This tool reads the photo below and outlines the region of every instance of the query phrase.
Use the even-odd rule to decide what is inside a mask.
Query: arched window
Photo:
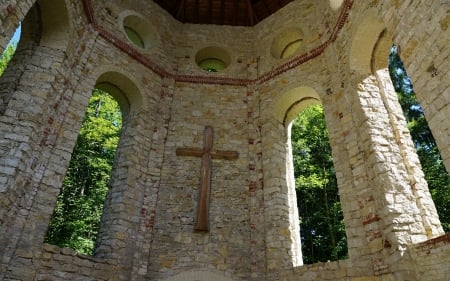
[[[77,140],[69,167],[60,192],[45,241],[62,247],[68,247],[84,254],[92,254],[102,214],[103,205],[108,188],[108,184],[119,139],[122,123],[122,114],[116,100],[105,91],[95,89],[92,94]]]
[[[445,232],[450,232],[450,208],[447,207],[450,205],[450,177],[447,172],[443,163],[440,152],[438,149],[436,142],[425,118],[424,112],[416,97],[411,80],[408,76],[398,53],[397,46],[393,45],[389,54],[389,73],[399,100],[401,106],[403,110],[414,145],[417,151],[426,180],[443,228]],[[433,69],[429,69],[432,76]]]
[[[3,74],[9,62],[12,58],[14,54],[20,39],[21,31],[21,26],[20,23],[14,34],[10,40],[4,51],[0,57],[0,77]]]
[[[312,105],[303,110],[293,122],[291,128],[291,139],[294,169],[295,184],[299,214],[303,260],[305,264],[341,259],[347,257],[347,244],[343,219],[343,214],[340,203],[338,190],[326,125],[322,105]]]
[[[144,41],[138,32],[131,27],[127,26],[124,26],[124,29],[126,34],[130,41],[134,43],[137,46],[141,48],[145,48],[145,44]]]
[[[198,66],[203,70],[210,72],[218,72],[223,70],[227,68],[231,61],[230,56],[226,50],[222,48],[214,46],[210,46],[200,50],[196,53],[195,60]]]
[[[209,72],[218,72],[226,68],[226,65],[222,60],[214,58],[206,58],[199,62],[198,65],[200,68]]]
[[[20,39],[21,33],[21,25],[19,25],[14,34],[11,38],[4,51],[0,57],[0,78],[3,78],[5,75],[4,74],[9,64],[15,53]],[[4,79],[0,79],[0,95],[0,113],[3,113],[5,110],[9,101],[11,94],[11,83],[16,83],[16,78],[13,78],[15,73],[9,74],[10,78],[5,77]]]

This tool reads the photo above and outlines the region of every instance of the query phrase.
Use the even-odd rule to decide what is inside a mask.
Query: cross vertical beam
[[[198,203],[196,225],[194,229],[198,231],[209,231],[209,206],[211,185],[212,163],[212,159],[218,159],[233,160],[238,158],[239,156],[238,152],[234,151],[224,151],[212,149],[213,145],[213,127],[207,126],[204,131],[204,135],[203,148],[176,148],[176,156],[189,156],[202,157],[200,180],[200,191]]]

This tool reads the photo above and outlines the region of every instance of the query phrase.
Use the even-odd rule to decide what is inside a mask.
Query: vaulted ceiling
[[[176,19],[183,23],[206,24],[241,26],[252,26],[274,13],[286,5],[295,0],[155,0],[153,1],[170,13]]]

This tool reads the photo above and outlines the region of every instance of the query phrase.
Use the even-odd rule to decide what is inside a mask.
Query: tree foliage
[[[81,253],[88,254],[92,253],[98,229],[110,174],[112,167],[121,127],[121,113],[117,102],[108,94],[99,90],[94,90],[87,109],[73,153],[71,161],[59,195],[51,222],[47,233],[46,242],[63,247],[69,247]]]
[[[347,256],[347,247],[342,210],[340,204],[335,174],[323,111],[322,106],[312,106],[305,110],[301,114],[293,123],[291,136],[294,164],[294,172],[296,180],[297,201],[299,211],[303,258],[305,264],[322,261],[342,259]]]
[[[9,62],[12,58],[15,52],[17,44],[16,42],[10,42],[12,43],[8,44],[5,50],[1,56],[0,57],[0,76],[2,76],[2,75],[6,69]]]
[[[347,246],[342,211],[340,207],[339,198],[325,123],[321,106],[307,108],[294,122],[292,128],[292,142],[297,195],[301,232],[303,258],[305,263],[310,263],[345,258],[347,254]],[[416,98],[412,84],[397,53],[397,49],[393,47],[389,56],[389,71],[401,105],[408,123],[409,129],[420,159],[422,167],[443,226],[446,231],[450,231],[450,179],[446,171],[435,141],[425,118],[423,110]]]
[[[425,118],[423,110],[418,101],[411,82],[407,74],[397,50],[396,46],[393,46],[389,56],[389,70],[392,81],[407,121],[411,136],[415,145],[429,188],[440,218],[443,228],[447,233],[450,229],[450,178],[445,168],[434,138]]]

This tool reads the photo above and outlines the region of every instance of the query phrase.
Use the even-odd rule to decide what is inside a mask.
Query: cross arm
[[[211,153],[212,158],[217,159],[234,160],[239,158],[239,153],[235,151],[226,151],[216,150],[212,150]]]
[[[234,151],[233,151],[211,150],[210,154],[213,159],[234,160],[239,158],[239,153],[235,151]],[[187,156],[202,157],[204,153],[204,149],[194,148],[177,148],[176,151],[176,155],[179,156]]]
[[[202,157],[204,151],[202,150],[204,149],[192,148],[177,148],[176,151],[176,155],[179,156],[191,156]]]

